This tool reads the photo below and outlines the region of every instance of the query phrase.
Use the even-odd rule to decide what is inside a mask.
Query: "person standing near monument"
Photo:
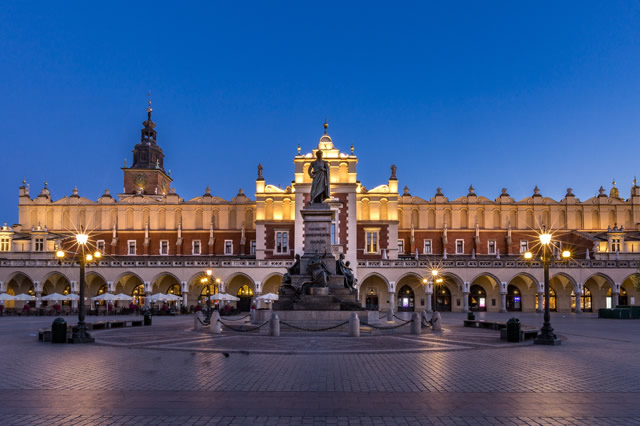
[[[316,160],[309,165],[308,172],[309,175],[312,179],[312,184],[310,194],[310,203],[322,203],[325,199],[330,198],[330,191],[329,187],[330,179],[330,167],[328,162],[323,160],[323,153],[319,148],[316,153]]]

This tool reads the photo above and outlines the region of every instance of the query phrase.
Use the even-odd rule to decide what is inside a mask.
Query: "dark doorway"
[[[470,289],[469,298],[469,309],[472,311],[482,312],[486,311],[486,304],[487,300],[486,295],[486,291],[479,285],[472,285]]]
[[[377,295],[367,295],[366,298],[366,309],[375,311],[379,310],[379,300]]]
[[[506,299],[506,310],[511,312],[514,311],[522,311],[522,297],[521,293],[517,287],[513,285],[508,285]]]
[[[439,285],[436,291],[436,298],[435,309],[440,312],[451,312],[451,293],[445,285]]]
[[[414,292],[408,285],[404,285],[400,290],[398,294],[398,312],[410,312],[414,311],[415,303]]]

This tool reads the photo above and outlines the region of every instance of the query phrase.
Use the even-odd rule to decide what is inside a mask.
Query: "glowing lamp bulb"
[[[65,255],[64,251],[60,250],[59,249],[56,253],[56,257],[59,258],[63,258]]]
[[[550,244],[551,240],[551,234],[547,233],[542,233],[544,234],[540,234],[540,240],[541,244],[546,245]]]
[[[76,235],[76,239],[77,243],[81,245],[85,245],[87,243],[88,239],[88,235],[83,233],[80,233]]]
[[[211,271],[210,269],[206,271],[207,276],[211,276],[212,274],[212,269]]]
[[[431,271],[432,276],[434,276],[434,277],[438,275],[438,271],[434,269],[434,270]]]
[[[564,250],[562,253],[562,257],[566,259],[570,258],[571,256],[571,252],[567,250]]]
[[[87,254],[86,257],[86,261],[91,261],[93,260],[93,256],[91,254]]]
[[[97,259],[101,258],[102,255],[100,251],[96,251],[93,255],[93,257]]]
[[[528,260],[531,260],[533,258],[533,254],[530,252],[528,251],[524,253],[524,258]]]

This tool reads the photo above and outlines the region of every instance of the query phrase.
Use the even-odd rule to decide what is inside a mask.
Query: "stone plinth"
[[[335,258],[332,254],[331,237],[331,224],[335,215],[335,211],[331,210],[328,204],[324,203],[308,204],[301,212],[303,218],[304,236],[304,253],[301,257],[301,275],[307,274],[307,267],[311,261],[316,255],[320,255],[331,273],[335,273]]]

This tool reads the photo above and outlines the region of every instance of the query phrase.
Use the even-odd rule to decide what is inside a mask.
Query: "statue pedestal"
[[[300,275],[291,275],[291,284],[282,286],[279,293],[280,299],[272,305],[274,310],[324,311],[355,310],[362,310],[357,299],[357,294],[344,287],[344,276],[336,274],[336,259],[332,253],[331,238],[331,224],[336,213],[325,203],[313,203],[308,205],[300,211],[304,222],[304,252],[300,260]],[[328,271],[326,283],[326,287],[314,283],[309,266],[312,262],[317,262],[321,259]]]

